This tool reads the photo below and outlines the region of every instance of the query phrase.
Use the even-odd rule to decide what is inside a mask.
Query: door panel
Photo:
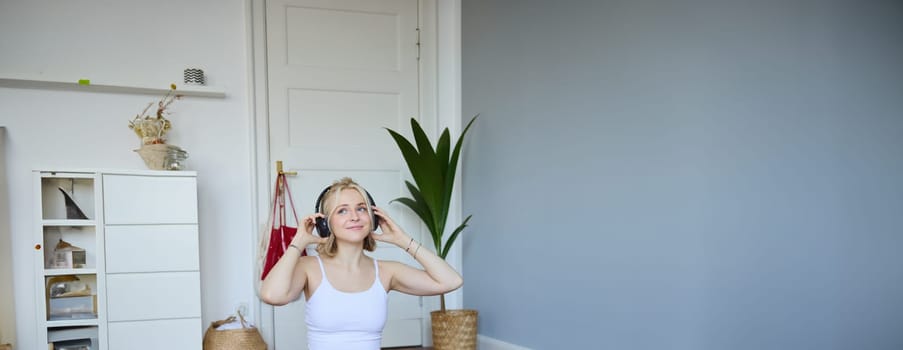
[[[365,12],[352,9],[330,9],[290,6],[286,10],[286,30],[287,64],[325,67],[359,69],[373,71],[397,71],[399,67],[399,38],[396,34],[398,30],[399,13],[387,13]],[[327,40],[321,33],[331,33]]]
[[[387,93],[352,91],[329,91],[305,89],[290,89],[288,93],[289,114],[286,120],[288,127],[284,128],[287,147],[308,154],[316,152],[317,158],[312,160],[319,162],[328,168],[343,168],[349,166],[349,161],[357,162],[363,167],[378,168],[387,164],[398,163],[393,144],[383,127],[398,128],[401,103],[399,93]]]
[[[414,343],[421,342],[420,330],[422,326],[420,319],[403,319],[405,320],[400,320],[387,324],[384,330],[383,335],[384,339],[395,339],[396,342],[403,343]],[[382,346],[386,347],[385,342]]]

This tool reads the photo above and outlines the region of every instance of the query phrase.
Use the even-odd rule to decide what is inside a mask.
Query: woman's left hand
[[[371,236],[376,240],[394,244],[400,246],[402,246],[409,243],[410,237],[389,217],[385,211],[378,207],[372,206],[373,211],[377,216],[380,219],[379,226],[382,232],[381,234],[371,233]]]

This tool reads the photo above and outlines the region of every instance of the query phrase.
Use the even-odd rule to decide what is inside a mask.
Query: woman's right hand
[[[320,217],[325,219],[325,215],[320,213],[316,213],[305,217],[302,221],[304,234],[296,234],[291,243],[303,249],[309,245],[322,243],[326,241],[326,239],[314,234],[313,231],[316,225],[316,218]]]

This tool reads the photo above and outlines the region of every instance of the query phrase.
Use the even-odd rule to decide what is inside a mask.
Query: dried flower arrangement
[[[166,133],[172,128],[172,124],[165,116],[171,113],[168,107],[176,100],[181,99],[182,95],[175,93],[177,85],[171,84],[170,89],[160,101],[149,103],[145,109],[129,122],[129,126],[141,140],[141,147],[136,151],[150,169],[161,170],[180,170],[188,156],[187,152],[177,146],[166,143]],[[155,116],[146,114],[156,102],[157,107]]]
[[[129,128],[133,130],[140,139],[141,137],[142,145],[157,144],[163,144],[166,140],[165,135],[172,127],[171,122],[164,116],[171,113],[168,109],[170,105],[176,100],[181,99],[182,95],[175,93],[176,89],[176,84],[171,84],[170,89],[167,93],[161,100],[156,102],[157,108],[154,116],[146,114],[155,103],[155,102],[149,103],[142,112],[136,115],[134,119],[129,122]]]

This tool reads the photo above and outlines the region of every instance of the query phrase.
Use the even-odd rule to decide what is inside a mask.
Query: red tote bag
[[[285,252],[298,230],[298,225],[299,221],[285,174],[278,174],[274,193],[273,208],[271,213],[269,242],[266,251],[266,256],[261,277],[262,281]],[[287,209],[287,203],[294,219],[294,226],[290,226],[288,222]],[[307,254],[302,248],[302,257]],[[289,199],[286,204],[286,197]]]

